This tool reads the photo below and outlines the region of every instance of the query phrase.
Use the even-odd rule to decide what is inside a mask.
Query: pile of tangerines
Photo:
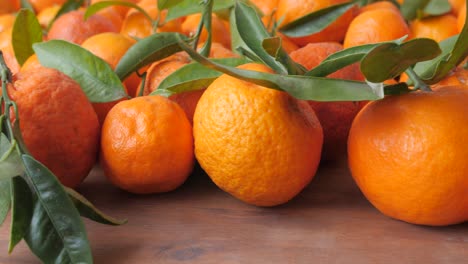
[[[114,102],[90,103],[77,82],[57,70],[43,67],[34,54],[22,66],[16,61],[12,46],[12,27],[20,1],[10,0],[0,2],[0,47],[14,76],[14,84],[9,87],[10,96],[18,105],[22,135],[31,155],[46,165],[67,187],[76,187],[88,174],[98,159],[108,179],[118,187],[133,193],[167,192],[180,187],[191,173],[196,160],[219,188],[247,203],[260,206],[273,206],[285,203],[294,197],[312,180],[321,161],[337,159],[347,151],[351,175],[370,202],[386,215],[412,223],[430,225],[446,225],[468,221],[468,72],[461,64],[442,81],[432,86],[433,92],[418,91],[403,95],[388,96],[381,100],[370,102],[320,102],[299,100],[284,92],[267,88],[226,75],[219,77],[207,87],[166,97],[151,94],[166,77],[192,61],[183,51],[141,69],[139,73],[146,72],[146,80],[143,84],[141,74],[134,73],[123,82],[129,97]],[[280,33],[283,47],[295,61],[308,69],[314,68],[329,55],[349,47],[398,39],[407,35],[409,39],[425,37],[439,42],[461,32],[466,20],[466,0],[450,0],[452,9],[445,14],[406,21],[397,6],[388,0],[350,9],[322,31],[305,37],[288,37]],[[127,50],[139,40],[159,32],[179,32],[188,36],[196,35],[201,13],[165,21],[166,11],[159,11],[155,0],[125,0],[138,5],[157,21],[156,25],[136,9],[121,5],[104,8],[85,21],[84,16],[86,6],[64,14],[53,20],[65,0],[29,0],[46,33],[45,40],[60,39],[80,45],[105,61],[114,69]],[[263,14],[262,21],[269,27],[272,21],[285,24],[309,13],[348,1],[340,0],[251,0]],[[228,22],[213,13],[211,58],[228,58],[241,56],[232,51]],[[360,81],[365,81],[358,64],[352,64],[327,77]],[[239,68],[274,73],[271,69],[261,64],[249,63]],[[407,80],[405,75],[385,82],[392,83]],[[202,31],[200,42],[207,41],[207,31]]]

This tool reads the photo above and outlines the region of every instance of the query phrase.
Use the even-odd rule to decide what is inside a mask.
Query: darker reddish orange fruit
[[[59,39],[68,41],[73,43],[80,44],[85,40],[90,37],[97,34],[105,32],[118,32],[118,28],[115,27],[113,23],[103,16],[99,14],[95,14],[84,21],[84,12],[80,10],[76,11],[72,11],[61,16],[53,23],[48,34],[48,39]]]
[[[77,83],[57,70],[42,67],[20,72],[16,76],[16,80],[9,90],[11,96],[18,106],[20,121],[20,126],[24,141],[31,154],[51,170],[65,186],[74,188],[87,176],[96,161],[99,141],[99,125],[97,117],[88,99]]]
[[[364,104],[363,102],[326,102],[308,101],[314,110],[323,128],[324,136],[324,143],[323,147],[322,160],[333,160],[345,153],[346,153],[346,147],[347,137],[353,120]],[[301,64],[309,70],[319,65],[325,58],[334,53],[343,49],[341,44],[334,42],[326,42],[322,43],[312,43],[291,53],[290,55],[292,59]],[[331,78],[354,80],[365,80],[359,69],[358,64],[353,64],[327,76]]]

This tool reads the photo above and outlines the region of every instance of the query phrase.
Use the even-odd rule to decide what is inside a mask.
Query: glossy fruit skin
[[[131,193],[142,194],[167,192],[176,189],[187,179],[193,169],[194,161],[192,127],[180,106],[165,97],[157,96],[143,96],[120,102],[109,112],[102,127],[101,148],[101,164],[108,179],[116,186]]]
[[[377,209],[387,216],[414,224],[440,226],[460,223],[468,220],[468,164],[465,160],[468,156],[468,90],[466,86],[447,86],[432,92],[414,92],[406,95],[392,96],[370,103],[358,114],[353,123],[348,140],[348,160],[351,173],[362,192]]]
[[[410,34],[408,26],[400,13],[390,8],[381,8],[364,12],[355,17],[349,26],[345,36],[343,46],[347,48],[359,45],[368,44],[386,41],[394,40]]]
[[[285,203],[294,197],[312,180],[318,167],[323,139],[323,134],[321,126],[313,111],[306,102],[298,100],[283,92],[270,89],[240,80],[227,75],[222,75],[209,86],[198,102],[194,117],[195,154],[200,164],[216,185],[233,196],[247,203],[259,206],[273,206]],[[247,64],[239,67],[256,71],[273,72],[265,66],[258,64]]]
[[[9,91],[11,97],[16,103],[18,107],[20,120],[20,127],[25,144],[32,156],[49,168],[65,186],[75,188],[84,180],[94,165],[97,157],[100,131],[97,117],[90,103],[78,84],[70,78],[56,70],[43,67],[37,67],[30,70],[21,72],[15,76],[16,80]]]

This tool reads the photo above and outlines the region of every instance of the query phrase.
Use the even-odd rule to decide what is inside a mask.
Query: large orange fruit
[[[465,160],[468,156],[468,90],[466,86],[447,86],[431,92],[415,92],[400,96],[391,96],[368,104],[356,117],[351,128],[348,143],[348,152],[349,166],[353,177],[363,193],[372,204],[385,215],[411,223],[437,226],[455,224],[468,220],[468,164]]]
[[[20,121],[20,126],[24,141],[31,154],[51,170],[65,186],[74,188],[86,177],[96,161],[99,141],[99,125],[97,117],[90,103],[78,84],[70,78],[56,70],[43,67],[38,67],[31,70],[23,71],[16,75],[16,80],[9,90],[11,97],[18,106]]]
[[[239,199],[247,203],[260,206],[273,206],[285,203],[297,195],[313,179],[319,163],[323,139],[322,128],[314,112],[306,102],[298,100],[283,92],[267,88],[226,75],[222,75],[209,86],[201,97],[195,110],[193,131],[195,140],[195,154],[201,166],[217,186]],[[247,64],[239,68],[272,73],[271,69],[259,64]]]
[[[120,102],[109,112],[102,127],[101,150],[101,163],[105,174],[112,183],[120,188],[130,192],[142,194],[149,193],[167,192],[175,189],[183,183],[192,171],[194,162],[192,127],[180,106],[168,99],[160,96],[143,96]]]

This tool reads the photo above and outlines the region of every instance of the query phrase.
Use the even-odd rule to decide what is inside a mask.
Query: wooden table
[[[140,196],[129,194],[115,188],[106,181],[100,169],[95,169],[79,190],[100,208],[111,215],[130,220],[126,225],[118,227],[105,226],[85,220],[96,263],[100,264],[193,263],[360,263],[468,263],[468,224],[439,228],[417,226],[390,219],[381,214],[368,203],[354,184],[344,160],[322,165],[315,179],[299,196],[285,205],[273,208],[259,208],[245,204],[218,189],[199,168],[180,189],[168,194]],[[7,253],[7,234],[10,226],[8,220],[0,230],[0,263],[39,263],[29,251],[23,241],[9,257]]]

